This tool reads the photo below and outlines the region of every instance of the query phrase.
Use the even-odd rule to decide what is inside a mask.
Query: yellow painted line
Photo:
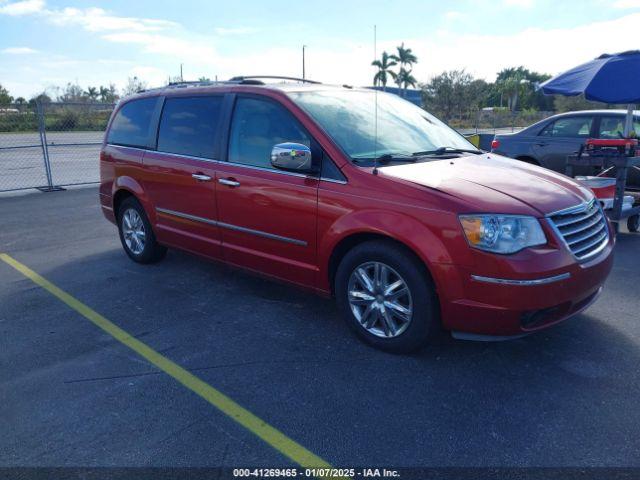
[[[155,366],[204,399],[212,405],[297,464],[305,468],[332,468],[329,463],[317,456],[222,393],[177,364],[162,355],[134,337],[92,309],[12,257],[6,254],[0,254],[0,259],[60,300],[114,338],[134,351]]]

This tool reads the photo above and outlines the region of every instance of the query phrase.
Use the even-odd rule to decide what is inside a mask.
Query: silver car
[[[492,143],[492,152],[544,167],[561,173],[565,172],[566,160],[569,155],[576,153],[587,138],[622,138],[626,112],[625,110],[589,110],[564,113],[549,117],[526,128],[516,133],[496,135]],[[640,187],[640,171],[630,169],[628,182],[631,186]],[[591,167],[580,167],[575,169],[575,175],[589,175],[595,173]],[[640,135],[640,111],[635,111],[634,130]]]

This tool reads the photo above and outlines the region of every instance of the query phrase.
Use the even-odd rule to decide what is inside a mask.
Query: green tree
[[[388,80],[388,76],[395,80],[398,75],[390,68],[397,65],[397,57],[394,55],[389,55],[385,50],[382,53],[381,59],[372,61],[372,65],[378,68],[373,80],[375,86],[382,85],[384,91],[386,91],[386,87]]]
[[[418,63],[417,56],[414,55],[411,49],[405,47],[403,42],[400,46],[396,47],[397,53],[395,57],[400,66],[400,70],[395,80],[401,91],[401,96],[406,96],[406,88],[411,82],[406,80],[413,80],[413,85],[415,85],[415,80],[411,74],[413,64]],[[399,80],[400,76],[403,79]]]
[[[475,103],[476,108],[481,108],[476,95],[484,95],[483,91],[487,88],[486,82],[476,80],[468,73],[463,70],[452,70],[446,71],[434,77],[426,84],[422,86],[423,100],[425,107],[446,122],[450,121],[454,115],[461,115],[461,113],[468,110],[470,105]]]
[[[544,94],[543,92],[534,88],[539,84],[550,78],[550,75],[529,70],[522,66],[502,69],[497,75],[495,86],[492,97],[490,101],[490,106],[503,106],[505,102],[508,103],[509,98],[509,94],[518,96],[515,102],[516,109],[518,106],[523,110],[528,109],[548,111],[553,109],[553,98]],[[516,88],[512,81],[517,78],[520,82],[520,87]],[[505,92],[509,89],[509,93]]]
[[[406,67],[410,67],[419,62],[417,58],[413,53],[411,48],[406,48],[403,42],[400,46],[396,47],[397,53],[395,56],[401,67],[408,66]]]
[[[34,106],[38,103],[45,104],[51,103],[52,101],[51,97],[45,92],[36,95],[31,98],[28,102],[30,106]]]
[[[25,98],[23,97],[17,97],[16,99],[15,97],[14,103],[18,105],[23,105],[27,103]]]
[[[7,89],[5,88],[0,84],[0,105],[8,105],[12,103],[13,99],[13,98],[9,93]]]
[[[132,95],[148,88],[147,83],[141,80],[136,76],[132,77],[129,77],[125,86],[123,90],[123,96],[127,96]]]
[[[88,87],[84,94],[90,102],[96,102],[98,98],[99,94],[98,88],[94,87]]]
[[[412,74],[412,70],[408,70],[401,67],[396,78],[396,82],[401,90],[402,92],[402,96],[405,97],[407,88],[411,86],[415,87],[417,85],[417,81]]]
[[[510,76],[498,80],[496,83],[500,92],[507,101],[507,105],[510,111],[514,112],[517,108],[520,95],[524,92],[528,85],[528,80],[520,73],[515,73]]]
[[[209,82],[211,81],[208,77],[202,76],[200,77],[199,77],[198,81],[201,82]]]
[[[62,93],[58,94],[57,101],[67,103],[71,103],[86,102],[88,98],[83,89],[77,84],[67,83],[67,85],[62,89]]]
[[[105,103],[115,103],[118,99],[117,89],[114,84],[110,84],[109,87],[100,86],[98,95],[100,102]]]
[[[466,89],[468,93],[467,96],[466,101],[469,107],[473,110],[478,110],[486,106],[491,94],[493,85],[481,79],[473,79]]]
[[[602,109],[613,108],[616,106],[608,105],[603,103],[586,100],[583,95],[568,97],[560,95],[554,95],[553,97],[555,110],[559,112],[575,111],[580,110]]]

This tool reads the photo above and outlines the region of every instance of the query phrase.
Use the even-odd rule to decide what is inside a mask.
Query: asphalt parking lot
[[[132,263],[121,249],[115,227],[102,218],[95,187],[0,198],[0,250],[34,271],[334,466],[381,467],[640,467],[640,234],[620,234],[614,270],[599,301],[583,314],[541,333],[509,342],[483,343],[458,341],[446,337],[412,357],[387,354],[369,348],[357,340],[339,318],[332,301],[172,250],[163,262],[148,267]],[[0,261],[0,433],[0,466],[203,467],[295,466],[291,460],[193,392],[100,329],[7,264]]]

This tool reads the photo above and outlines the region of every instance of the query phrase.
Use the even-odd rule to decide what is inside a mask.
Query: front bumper
[[[612,268],[614,239],[610,233],[610,241],[600,254],[587,262],[579,263],[567,252],[560,249],[553,251],[542,249],[538,252],[530,252],[526,262],[514,265],[504,258],[502,268],[494,269],[488,274],[479,276],[478,267],[440,266],[446,270],[444,283],[438,282],[442,319],[444,327],[458,334],[501,336],[518,336],[551,326],[584,310],[596,300]]]

